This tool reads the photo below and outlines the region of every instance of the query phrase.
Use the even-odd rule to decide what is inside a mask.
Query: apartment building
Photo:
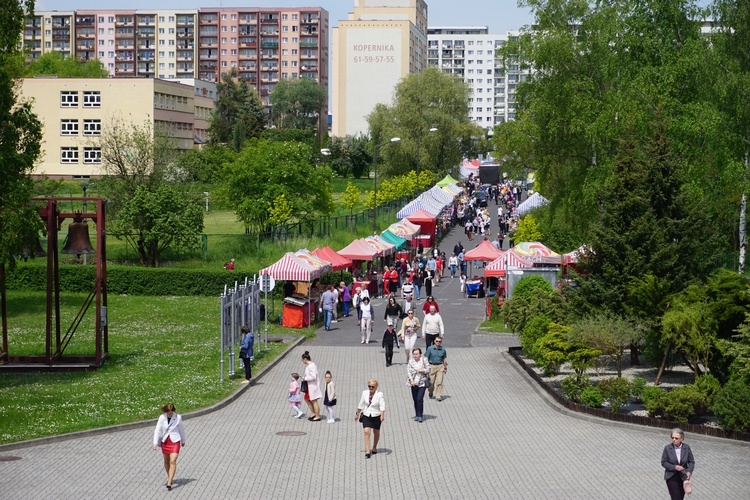
[[[502,62],[498,55],[498,49],[509,40],[520,35],[518,31],[510,31],[503,35],[489,34],[487,27],[429,27],[428,32],[428,64],[440,68],[443,72],[454,74],[460,77],[468,84],[472,91],[469,106],[469,113],[471,120],[489,131],[496,125],[515,118],[516,90],[518,83],[526,79],[529,74],[520,72],[518,64],[510,64],[507,73],[504,72]]]
[[[85,60],[95,58],[101,61],[112,77],[121,78],[132,77],[170,79],[197,79],[214,82],[219,81],[222,74],[236,68],[240,76],[254,85],[267,105],[269,94],[276,82],[284,78],[312,78],[328,90],[329,17],[326,10],[319,7],[277,8],[234,7],[175,10],[85,10],[69,12],[40,12],[27,19],[23,39],[29,58],[37,58],[42,54],[53,50]],[[327,116],[327,109],[322,109],[321,116]]]
[[[33,109],[43,124],[43,156],[32,175],[46,175],[52,178],[85,178],[103,175],[100,139],[116,122],[141,126],[148,121],[155,130],[166,132],[178,150],[185,151],[194,148],[196,123],[204,138],[206,133],[209,103],[212,98],[199,90],[201,97],[195,98],[196,89],[208,88],[203,84],[185,85],[178,82],[151,78],[75,79],[51,78],[31,78],[22,80],[21,97],[31,100]]]
[[[422,0],[354,0],[354,9],[347,20],[339,20],[337,28],[333,28],[333,68],[334,76],[332,84],[333,135],[338,136],[366,134],[370,131],[366,118],[378,103],[390,104],[395,85],[404,77],[412,73],[420,73],[427,63],[427,23],[428,15],[427,4]]]

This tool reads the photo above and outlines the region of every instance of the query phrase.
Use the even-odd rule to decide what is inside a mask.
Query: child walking
[[[326,387],[324,397],[324,405],[328,414],[327,423],[335,423],[335,419],[333,407],[337,404],[335,392],[334,383],[332,379],[332,375],[330,371],[326,371],[325,375]]]
[[[298,382],[299,374],[295,372],[291,374],[292,380],[289,385],[288,393],[289,391],[288,400],[292,408],[296,413],[295,418],[301,418],[305,415],[300,409],[301,398],[300,391],[300,386]]]

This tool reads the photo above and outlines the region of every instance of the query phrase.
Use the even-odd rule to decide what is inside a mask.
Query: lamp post
[[[421,150],[420,145],[421,135],[420,133],[417,137],[417,169],[416,167],[417,176],[419,176],[421,164]],[[431,127],[428,131],[428,133],[433,133],[438,131],[438,129],[434,127]]]
[[[373,161],[374,183],[374,190],[373,225],[373,229],[374,235],[377,231],[377,165],[377,155],[380,148],[390,143],[400,142],[402,140],[398,137],[393,137],[388,141],[378,145],[374,147]]]
[[[203,192],[203,193],[205,196],[205,211],[208,212],[209,210],[209,196],[210,192]]]

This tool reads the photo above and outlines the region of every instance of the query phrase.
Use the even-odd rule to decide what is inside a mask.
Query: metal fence
[[[236,356],[235,351],[236,347],[242,340],[241,328],[246,325],[253,334],[255,339],[259,339],[261,320],[260,282],[254,277],[251,282],[246,276],[244,283],[235,282],[233,289],[226,285],[220,301],[221,313],[220,354],[220,378],[223,382],[225,369],[225,353],[229,352],[229,363],[228,376],[234,375],[236,370]],[[260,342],[255,342],[255,347],[260,351]]]

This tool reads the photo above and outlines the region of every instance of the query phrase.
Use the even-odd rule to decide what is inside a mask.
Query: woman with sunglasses
[[[367,390],[363,391],[354,419],[359,421],[361,413],[361,420],[364,432],[365,452],[366,459],[371,458],[371,454],[377,454],[377,446],[379,441],[381,424],[384,420],[385,404],[383,393],[378,390],[379,385],[377,380],[373,379],[368,381]],[[371,432],[374,436],[372,447],[370,445],[370,436]]]
[[[403,320],[399,334],[400,339],[404,344],[407,364],[409,363],[411,352],[414,347],[417,338],[417,334],[421,326],[420,322],[414,313],[413,309],[409,308],[407,312],[407,317]]]

